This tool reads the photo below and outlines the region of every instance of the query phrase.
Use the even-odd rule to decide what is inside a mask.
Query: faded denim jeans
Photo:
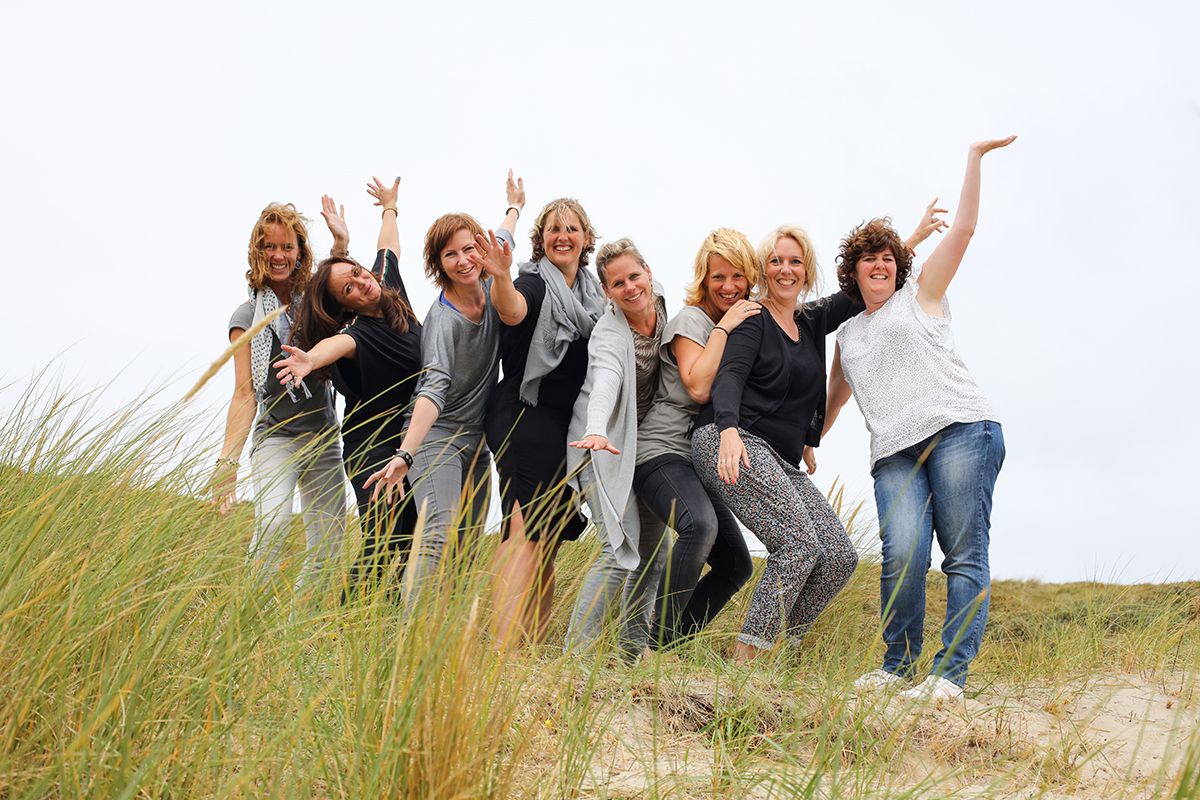
[[[894,674],[909,675],[921,651],[924,627],[926,574],[931,565],[931,543],[935,533],[944,556],[941,567],[947,578],[947,608],[942,633],[942,647],[934,659],[932,673],[964,686],[970,662],[977,654],[984,634],[990,598],[989,542],[993,489],[1006,453],[1000,424],[990,421],[952,424],[925,440],[878,461],[872,470],[882,541],[881,608],[886,649],[883,669]]]

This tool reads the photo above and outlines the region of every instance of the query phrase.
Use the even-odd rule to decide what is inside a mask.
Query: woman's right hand
[[[322,209],[321,213],[336,243],[349,241],[349,232],[344,213],[344,205],[338,206],[330,195],[322,195]]]
[[[1005,147],[1017,139],[1017,135],[1011,135],[1001,139],[985,140],[973,143],[969,149],[971,155],[981,157],[992,150]]]
[[[743,464],[749,469],[750,465],[749,456],[737,428],[732,427],[721,431],[717,466],[719,476],[723,482],[732,485],[736,484],[740,469]]]
[[[749,317],[759,314],[761,310],[761,304],[744,298],[733,305],[723,316],[717,325],[727,332],[731,332]]]
[[[922,218],[914,232],[904,241],[911,253],[922,242],[934,232],[940,233],[945,230],[948,226],[944,219],[939,218],[936,214],[946,214],[948,209],[937,207],[938,200],[936,196],[927,207]]]
[[[237,468],[231,464],[218,463],[209,482],[209,489],[211,496],[211,502],[221,515],[227,515],[237,504],[236,490],[237,478]]]
[[[498,241],[493,230],[489,230],[487,239],[481,233],[475,236],[477,246],[476,251],[467,255],[471,262],[476,266],[480,267],[485,275],[495,278],[510,278],[510,271],[513,259],[512,254],[507,241]]]
[[[277,376],[280,383],[286,385],[293,382],[300,382],[313,371],[313,363],[310,355],[305,351],[299,348],[287,345],[282,345],[282,349],[289,355],[271,365],[277,369]]]
[[[568,445],[572,447],[594,451],[605,451],[615,455],[620,455],[621,451],[612,445],[606,436],[595,434],[589,434],[577,441],[569,442]]]

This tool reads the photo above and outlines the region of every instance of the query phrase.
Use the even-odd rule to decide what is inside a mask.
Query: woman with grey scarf
[[[532,259],[521,265],[515,281],[510,274],[512,254],[506,241],[480,239],[479,259],[492,280],[491,299],[502,323],[500,349],[503,377],[490,398],[485,425],[488,446],[495,455],[505,519],[505,540],[497,552],[494,623],[497,640],[502,645],[515,635],[540,643],[546,635],[554,589],[554,560],[560,541],[577,539],[586,526],[565,476],[566,439],[572,411],[587,371],[589,336],[606,300],[596,277],[585,269],[598,237],[584,210],[577,200],[563,198],[548,203],[538,216],[531,231]]]
[[[291,204],[270,203],[261,213],[250,235],[247,273],[249,299],[236,308],[227,327],[231,343],[262,320],[275,316],[250,342],[233,353],[235,388],[227,415],[224,442],[210,483],[214,499],[223,514],[234,508],[240,455],[253,428],[251,454],[255,491],[256,527],[248,555],[259,575],[270,579],[280,568],[291,519],[295,489],[299,488],[306,540],[305,560],[297,581],[297,589],[305,585],[334,560],[343,537],[345,522],[344,472],[332,393],[328,381],[313,378],[285,387],[269,376],[269,364],[281,357],[281,345],[290,339],[292,311],[312,276],[313,258],[305,220]],[[333,253],[346,252],[349,238],[345,223],[329,198],[323,198],[323,213],[334,237]]]

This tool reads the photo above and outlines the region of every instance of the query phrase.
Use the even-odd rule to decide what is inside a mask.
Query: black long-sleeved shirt
[[[798,343],[791,340],[766,309],[741,323],[731,334],[712,386],[711,403],[699,411],[695,423],[697,427],[716,421],[719,430],[740,427],[763,439],[790,463],[799,464],[805,445],[818,446],[824,422],[826,399],[825,338],[846,320],[863,310],[864,306],[842,291],[804,305],[795,314],[800,336]]]

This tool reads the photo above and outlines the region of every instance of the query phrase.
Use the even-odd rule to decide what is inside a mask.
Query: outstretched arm
[[[282,349],[289,355],[271,365],[276,368],[279,382],[286,385],[294,381],[302,380],[314,371],[327,366],[344,357],[354,358],[356,353],[356,343],[353,337],[347,334],[340,333],[322,340],[307,351],[288,345],[282,345]]]
[[[377,250],[391,250],[399,259],[400,253],[400,246],[397,222],[398,213],[396,204],[400,182],[400,177],[396,178],[393,185],[389,188],[382,183],[378,177],[372,177],[372,183],[367,183],[367,192],[376,199],[374,205],[382,207],[382,220],[377,245]]]
[[[944,237],[922,268],[919,280],[918,299],[926,313],[936,316],[941,316],[941,304],[946,291],[960,265],[977,223],[980,192],[980,171],[982,157],[991,150],[1006,146],[1016,140],[1016,135],[1002,139],[988,140],[974,143],[969,147],[968,159],[958,207],[954,220]]]

